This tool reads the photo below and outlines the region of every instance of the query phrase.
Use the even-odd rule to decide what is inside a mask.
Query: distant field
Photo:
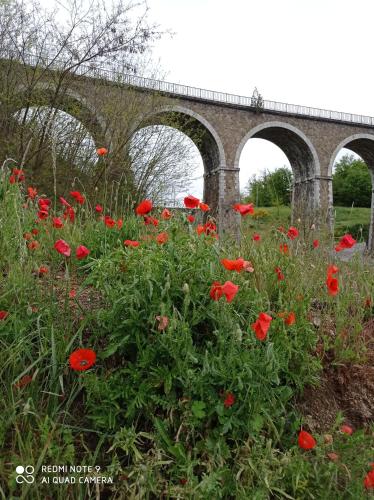
[[[335,207],[335,236],[338,237],[347,232],[351,233],[355,238],[365,240],[367,237],[370,220],[370,208],[350,207]],[[272,228],[282,225],[286,226],[290,224],[291,216],[291,207],[281,206],[279,207],[256,207],[255,212],[262,212],[269,214],[256,220],[247,218],[245,222],[249,228],[266,234],[270,232]]]

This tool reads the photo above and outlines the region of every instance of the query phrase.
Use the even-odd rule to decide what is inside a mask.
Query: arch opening
[[[222,143],[217,133],[212,126],[205,118],[191,110],[178,106],[167,106],[159,110],[144,117],[138,125],[136,130],[146,127],[155,126],[163,126],[178,130],[186,136],[193,142],[199,153],[201,160],[196,177],[203,176],[203,188],[201,193],[201,183],[200,186],[200,192],[204,201],[211,207],[211,214],[217,217],[219,210],[220,180],[220,169],[225,167],[225,157]]]
[[[170,207],[178,207],[183,206],[183,198],[190,193],[201,199],[203,195],[203,186],[204,170],[202,157],[195,143],[184,133],[170,126],[162,125],[149,125],[136,131],[131,140],[129,155],[131,159],[131,169],[134,175],[134,181],[137,188],[138,198],[149,197],[157,204]]]
[[[335,180],[336,198],[340,202],[337,180],[337,172],[346,181],[352,185],[346,189],[344,185],[342,191],[343,197],[345,192],[353,199],[357,198],[358,203],[371,209],[367,216],[363,212],[360,221],[357,225],[362,227],[362,233],[354,234],[355,238],[362,236],[370,251],[374,253],[374,243],[373,239],[374,229],[374,135],[368,134],[356,134],[345,139],[337,146],[331,158],[329,166],[329,174],[334,176],[333,185]],[[344,162],[344,156],[347,154],[354,154],[349,163],[349,158],[346,160],[347,166],[338,164]],[[333,187],[332,185],[330,196],[335,206]],[[351,233],[359,228],[352,227]],[[365,168],[364,163],[368,168],[368,173]],[[344,168],[347,175],[344,174]]]
[[[241,196],[248,197],[254,202],[257,207],[268,206],[275,204],[281,204],[290,205],[291,201],[292,187],[292,170],[288,158],[280,148],[271,142],[263,139],[255,138],[250,138],[244,146],[239,162],[240,172],[240,180]],[[291,178],[288,186],[274,186],[270,180],[275,171],[281,170],[285,172],[289,172]],[[284,190],[288,191],[285,194]]]
[[[291,221],[298,220],[305,226],[318,222],[317,217],[317,211],[319,207],[319,183],[320,167],[318,157],[315,148],[311,142],[302,131],[291,125],[283,122],[267,122],[256,127],[247,133],[242,140],[240,144],[236,155],[235,166],[239,167],[239,161],[244,147],[249,139],[261,139],[269,142],[276,146],[282,151],[283,155],[278,154],[278,158],[284,162],[285,158],[293,173],[292,200],[291,199],[292,211]]]
[[[85,186],[94,171],[98,160],[96,152],[96,146],[94,137],[83,123],[72,114],[55,107],[47,106],[28,106],[20,109],[13,114],[13,130],[18,138],[14,147],[18,149],[16,156],[21,157],[25,154],[25,164],[27,165],[29,181],[44,193],[51,195],[54,191],[54,183],[60,192],[64,192],[76,176]]]

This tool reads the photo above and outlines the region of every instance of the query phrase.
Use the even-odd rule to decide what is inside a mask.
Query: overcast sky
[[[158,23],[162,29],[169,29],[175,33],[173,37],[165,36],[154,44],[153,60],[159,62],[160,71],[168,81],[241,95],[251,95],[255,85],[265,99],[374,116],[373,55],[373,40],[374,0],[243,0],[147,0],[150,20]],[[250,139],[243,151],[240,162],[240,180],[242,189],[251,175],[289,164],[287,158],[280,149],[267,141],[259,139]],[[194,185],[194,195],[202,196],[202,179]],[[201,157],[197,155],[200,166],[197,176],[202,174]],[[46,6],[52,0],[40,0]]]
[[[255,85],[265,99],[374,116],[373,55],[373,38],[374,2],[370,0],[258,0],[147,0],[150,11],[150,18],[175,32],[173,38],[165,37],[154,45],[154,58],[159,58],[167,80],[178,83],[236,94],[251,95]],[[246,144],[240,163],[240,179],[242,188],[252,174],[261,172],[265,168],[270,170],[289,163],[281,150],[267,141],[252,139]]]

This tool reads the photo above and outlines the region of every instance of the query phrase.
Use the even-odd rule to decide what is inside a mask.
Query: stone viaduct
[[[129,75],[120,74],[95,68],[80,68],[81,75],[76,74],[70,80],[68,94],[71,101],[79,104],[80,114],[76,117],[82,121],[91,116],[87,124],[98,147],[104,145],[111,147],[113,132],[109,133],[106,127],[105,103],[109,95],[121,94],[131,100],[134,95],[157,95],[157,106],[137,120],[138,125],[133,126],[132,133],[146,125],[170,123],[171,116],[173,125],[185,133],[196,143],[204,162],[204,201],[209,204],[221,230],[237,228],[240,222],[232,207],[239,199],[239,163],[242,150],[249,138],[259,138],[267,140],[278,146],[288,158],[294,173],[293,200],[293,221],[301,220],[301,224],[333,227],[333,215],[332,167],[339,151],[344,147],[360,155],[369,167],[374,184],[374,118],[369,117],[262,100],[200,89]],[[369,244],[370,251],[374,253],[374,192],[373,188]],[[40,85],[45,89],[49,89],[49,83],[44,80]],[[95,92],[90,91],[90,86],[97,81]],[[67,111],[74,115],[71,106]]]

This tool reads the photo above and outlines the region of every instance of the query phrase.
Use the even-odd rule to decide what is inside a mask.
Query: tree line
[[[371,207],[372,186],[372,182],[369,170],[367,166],[363,160],[347,153],[335,164],[333,174],[333,198],[335,206],[344,206]],[[248,182],[245,195],[246,199],[256,204],[256,206],[261,206],[265,207],[283,205],[290,205],[292,200],[292,191],[293,173],[289,168],[284,166],[272,172],[265,172],[259,177],[253,176]]]

